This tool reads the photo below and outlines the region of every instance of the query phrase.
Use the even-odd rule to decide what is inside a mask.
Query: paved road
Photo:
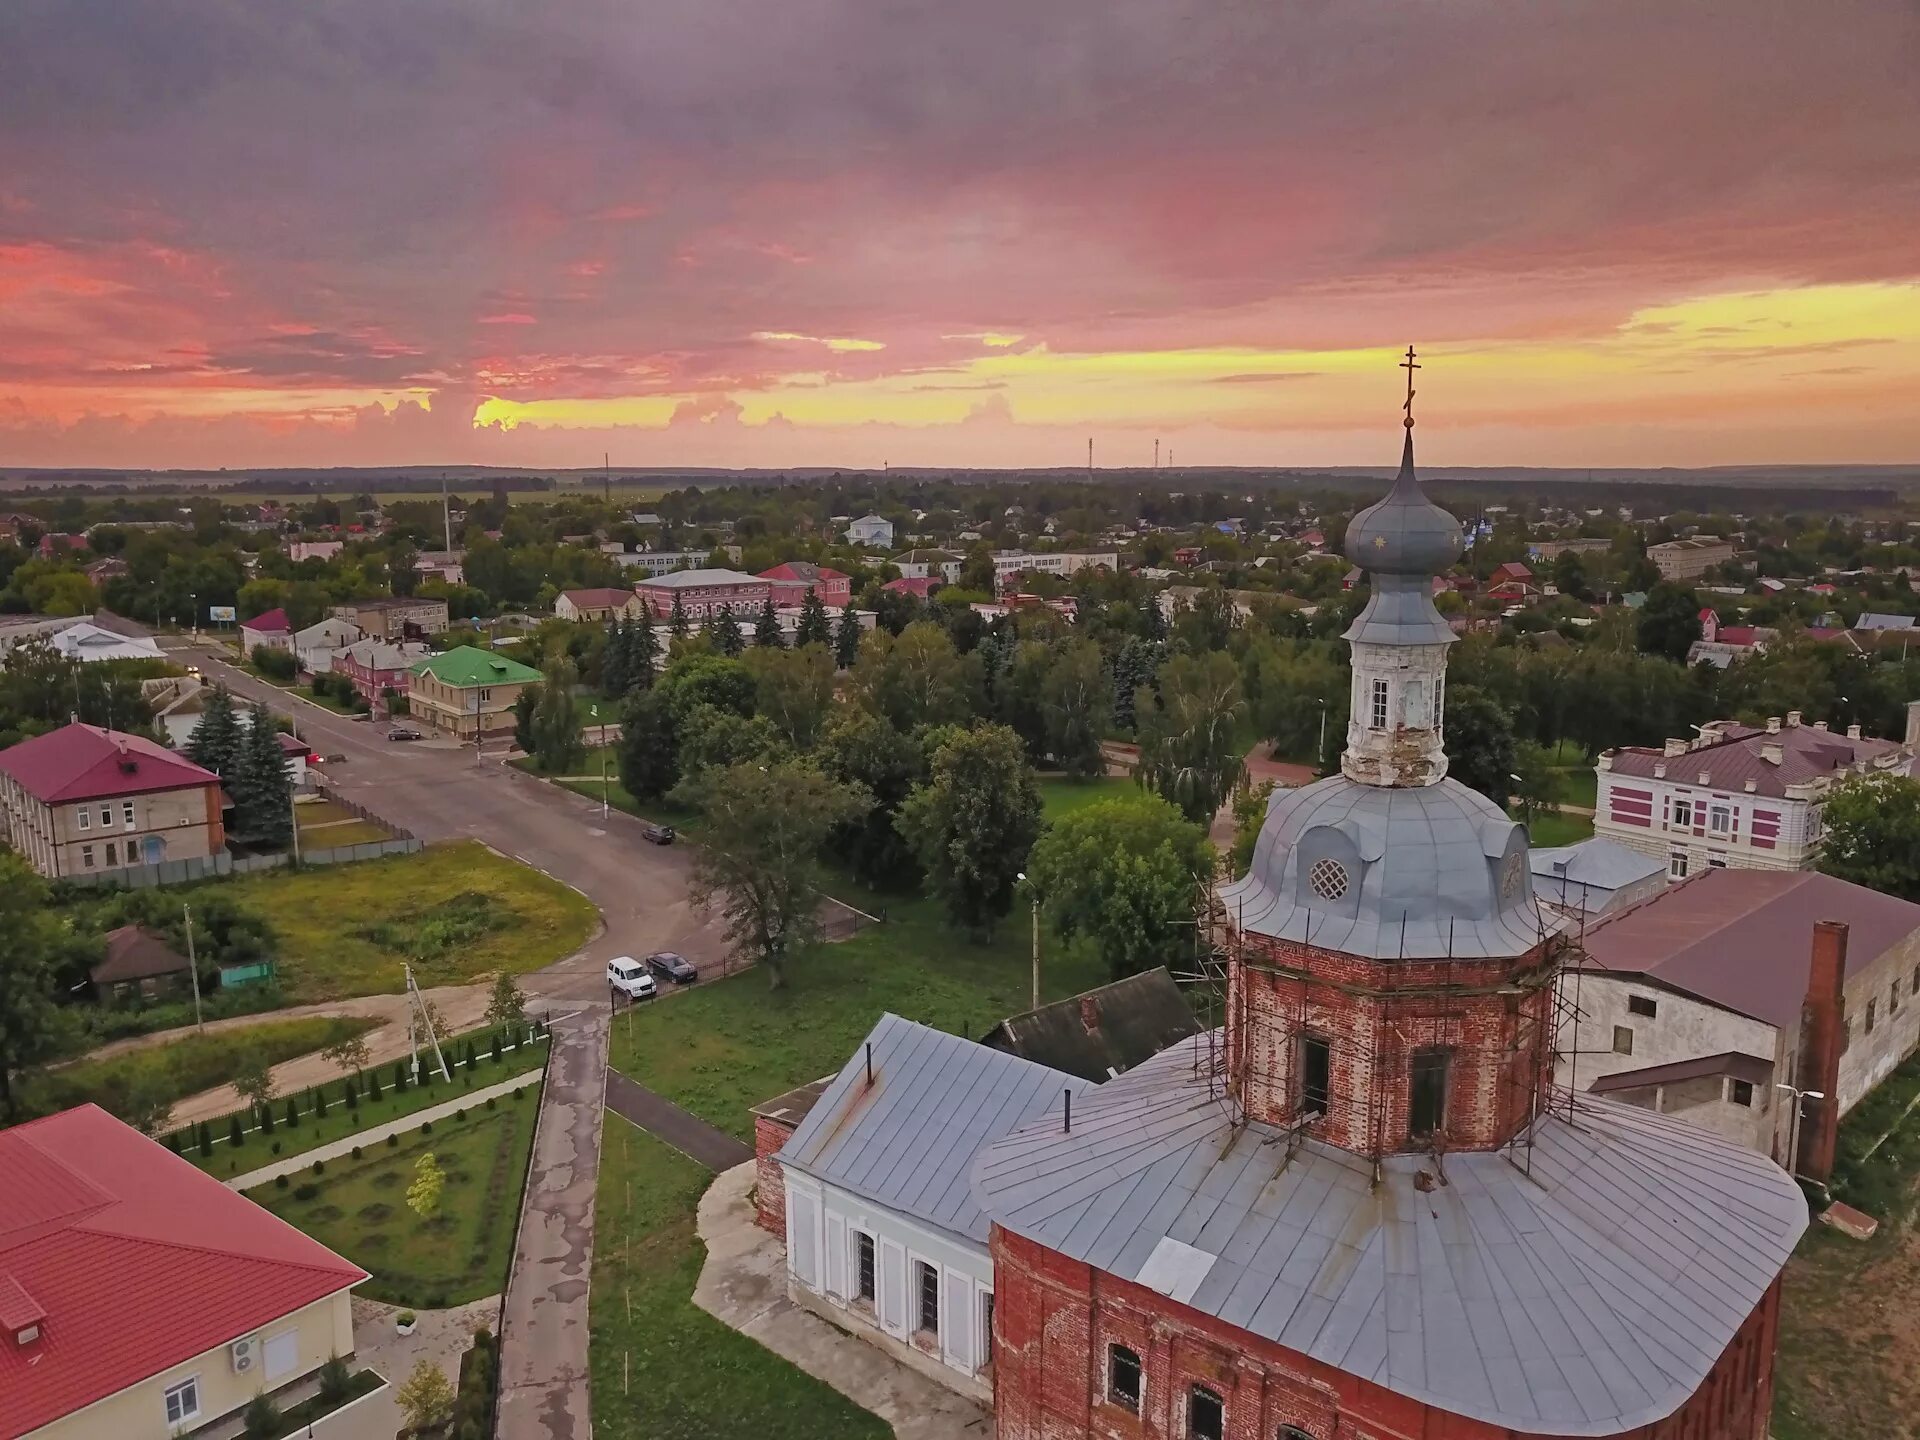
[[[569,1007],[605,1003],[604,962],[615,955],[674,950],[704,966],[719,966],[726,948],[722,934],[687,900],[688,855],[677,847],[654,847],[640,838],[640,822],[614,809],[603,820],[597,803],[519,772],[501,761],[433,742],[396,744],[385,739],[385,724],[354,722],[240,671],[204,645],[183,655],[237,693],[293,715],[300,732],[320,754],[348,757],[322,768],[338,791],[427,842],[459,838],[476,838],[579,889],[601,910],[607,929],[576,955],[525,979],[530,996]]]
[[[753,1148],[615,1071],[608,1070],[605,1103],[608,1108],[712,1171],[721,1172],[755,1158]]]
[[[501,1394],[496,1432],[497,1440],[589,1440],[591,1432],[589,1383],[589,1290],[592,1267],[596,1191],[610,1011],[595,1008],[555,1021],[546,1087],[517,1240],[514,1265],[501,1319]]]

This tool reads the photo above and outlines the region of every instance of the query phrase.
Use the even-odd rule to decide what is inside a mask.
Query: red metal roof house
[[[0,1132],[0,1440],[45,1433],[145,1440],[185,1433],[310,1375],[334,1355],[354,1351],[349,1292],[367,1273],[91,1104]]]

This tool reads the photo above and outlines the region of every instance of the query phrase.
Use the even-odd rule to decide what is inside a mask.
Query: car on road
[[[656,998],[657,988],[653,975],[640,962],[629,956],[620,956],[609,961],[606,970],[607,982],[612,989],[625,995],[630,1002]]]
[[[387,737],[389,741],[416,741],[424,738],[423,732],[415,728],[407,726],[395,726],[389,730]]]
[[[673,827],[649,823],[643,827],[643,838],[656,845],[672,845],[676,838],[676,833]]]
[[[190,664],[185,667],[185,673],[190,676],[198,677],[202,673],[200,667],[196,665]]]
[[[691,962],[675,952],[656,952],[646,957],[646,966],[653,975],[676,984],[692,984],[698,979],[698,972]]]

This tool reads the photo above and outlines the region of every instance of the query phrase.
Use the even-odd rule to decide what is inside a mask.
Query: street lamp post
[[[197,619],[198,615],[197,592],[191,592],[190,597],[190,634],[192,638],[197,640]]]
[[[1789,1092],[1795,1098],[1789,1124],[1789,1150],[1787,1167],[1790,1175],[1798,1176],[1798,1157],[1797,1146],[1802,1114],[1803,1102],[1808,1099],[1820,1100],[1826,1098],[1824,1092],[1800,1089],[1784,1082],[1776,1082],[1775,1088]]]
[[[1318,747],[1316,753],[1315,766],[1317,768],[1324,763],[1327,713],[1327,702],[1325,698],[1321,698],[1318,702],[1320,707]]]
[[[1024,872],[1018,872],[1017,882],[1028,886],[1031,898],[1031,1008],[1038,1009],[1040,1004],[1040,895],[1037,887]]]

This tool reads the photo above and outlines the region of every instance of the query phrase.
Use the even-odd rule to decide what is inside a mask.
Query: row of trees
[[[234,805],[230,836],[264,850],[280,850],[291,845],[294,820],[291,776],[275,723],[264,703],[251,706],[244,724],[224,684],[209,688],[203,712],[184,750],[189,759],[220,776]]]

